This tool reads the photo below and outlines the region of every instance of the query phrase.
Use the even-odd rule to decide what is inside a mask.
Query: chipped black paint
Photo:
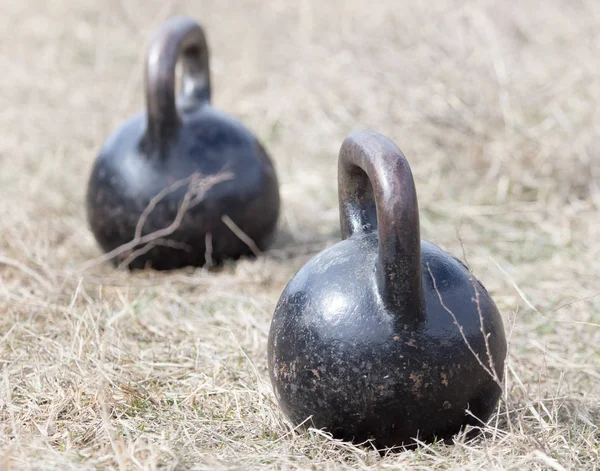
[[[191,19],[177,17],[167,22],[158,30],[149,49],[146,71],[146,93],[147,113],[140,113],[129,120],[107,139],[97,158],[89,180],[87,196],[88,222],[102,250],[108,252],[134,239],[135,229],[144,210],[155,197],[168,188],[175,189],[164,195],[146,219],[142,236],[171,226],[188,190],[191,176],[198,175],[200,185],[203,178],[225,172],[231,177],[212,186],[202,199],[192,200],[180,224],[174,232],[159,240],[129,263],[130,268],[171,269],[189,265],[202,266],[206,261],[205,253],[209,252],[213,263],[251,253],[250,249],[221,219],[226,214],[261,250],[266,248],[274,237],[280,204],[277,176],[271,160],[258,140],[241,123],[210,107],[210,79],[207,45],[202,28]],[[183,64],[180,98],[175,102],[175,67],[179,59]],[[115,257],[116,265],[131,256],[132,250]]]
[[[459,261],[433,244],[420,240],[417,200],[411,171],[402,153],[391,141],[377,134],[363,132],[344,140],[339,157],[339,182],[341,225],[344,240],[321,252],[301,268],[285,289],[276,308],[269,335],[268,357],[271,380],[280,405],[293,422],[298,424],[311,417],[307,424],[326,429],[336,437],[359,442],[371,439],[379,447],[414,443],[413,438],[427,441],[449,438],[467,424],[480,425],[478,420],[465,413],[467,409],[482,421],[488,420],[497,403],[501,389],[467,346],[450,311],[454,316],[470,346],[488,370],[494,370],[501,380],[507,346],[501,317],[491,297],[478,281],[473,282],[466,267]],[[481,328],[488,334],[490,362]]]

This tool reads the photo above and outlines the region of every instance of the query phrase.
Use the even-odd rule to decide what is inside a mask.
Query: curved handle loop
[[[400,150],[391,140],[375,132],[362,131],[351,135],[344,140],[340,150],[338,162],[338,176],[341,231],[343,239],[377,229],[379,234],[378,277],[380,292],[385,304],[399,313],[409,309],[412,315],[424,314],[421,275],[421,245],[417,197],[410,165]]]
[[[150,44],[146,64],[146,81],[145,86],[148,117],[148,135],[152,148],[158,151],[161,156],[166,156],[166,149],[171,138],[175,136],[181,122],[177,111],[175,95],[175,73],[177,62],[181,57],[182,63],[181,96],[185,99],[196,103],[209,102],[211,94],[208,46],[203,29],[196,21],[186,17],[175,17],[164,23],[156,32]]]

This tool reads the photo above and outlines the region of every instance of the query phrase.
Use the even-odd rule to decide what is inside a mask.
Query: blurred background
[[[503,212],[513,203],[536,203],[541,208],[596,197],[599,165],[593,144],[597,135],[597,7],[594,2],[550,2],[542,9],[534,2],[505,5],[494,2],[382,2],[372,6],[359,2],[303,2],[251,1],[138,2],[131,0],[96,4],[92,2],[4,2],[2,20],[2,126],[6,131],[2,143],[2,185],[5,202],[22,200],[14,218],[41,211],[45,216],[57,215],[65,228],[67,264],[72,258],[73,231],[80,247],[82,240],[89,240],[81,222],[81,200],[91,163],[104,138],[130,114],[143,108],[143,63],[149,36],[161,22],[173,14],[190,14],[205,26],[210,44],[215,106],[242,119],[261,137],[278,164],[286,206],[285,219],[298,232],[331,232],[330,221],[335,219],[336,159],[341,140],[352,130],[369,128],[390,136],[408,156],[417,178],[420,201],[426,215],[433,211],[451,217],[471,205],[490,205]],[[424,217],[425,232],[436,225]],[[64,245],[53,244],[55,252]]]

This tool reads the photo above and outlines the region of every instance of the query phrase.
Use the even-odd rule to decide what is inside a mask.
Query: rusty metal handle
[[[378,276],[382,298],[393,307],[423,310],[421,275],[421,245],[417,197],[412,174],[409,164],[399,148],[390,140],[384,136],[374,132],[363,131],[351,135],[344,140],[340,150],[338,162],[338,178],[341,232],[343,239],[378,230]]]
[[[178,61],[182,60],[181,96],[188,102],[200,104],[210,101],[211,88],[210,86],[209,51],[204,31],[198,23],[188,17],[174,17],[166,22],[158,29],[150,43],[146,64],[146,102],[148,117],[148,136],[152,148],[162,156],[166,156],[170,140],[175,137],[181,121],[177,111],[175,93],[175,72]]]

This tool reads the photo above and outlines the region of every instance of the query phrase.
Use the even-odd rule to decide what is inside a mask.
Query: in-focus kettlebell
[[[450,438],[467,424],[480,425],[489,418],[499,399],[507,346],[501,317],[490,295],[461,262],[432,243],[421,241],[416,191],[408,162],[392,141],[374,132],[360,132],[350,136],[342,143],[338,164],[339,198],[342,241],[321,252],[300,269],[284,290],[275,310],[268,341],[268,361],[271,380],[280,406],[292,421],[326,429],[335,437],[356,442],[370,440],[378,447],[415,444],[414,438],[425,441]]]
[[[278,217],[280,203],[277,177],[273,164],[260,142],[239,122],[211,108],[210,101],[209,51],[203,30],[193,19],[178,17],[166,22],[159,28],[151,42],[147,58],[145,83],[147,112],[132,117],[107,139],[96,160],[90,177],[87,194],[87,208],[89,224],[101,248],[106,252],[116,251],[113,262],[126,264],[131,268],[143,268],[149,265],[157,269],[170,269],[186,266],[203,266],[207,261],[218,262],[265,249],[273,238]],[[176,66],[180,58],[183,65],[179,99],[175,101],[175,82]],[[120,246],[128,249],[120,253]]]

